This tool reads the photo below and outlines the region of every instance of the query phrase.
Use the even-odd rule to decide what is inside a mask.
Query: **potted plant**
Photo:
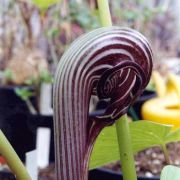
[[[112,104],[113,106],[111,110],[111,108],[107,109],[105,116],[103,115],[105,114],[99,114],[99,115],[95,117],[95,121],[93,118],[87,119],[88,113],[88,105],[84,103],[85,104],[82,103],[87,101],[82,101],[78,99],[81,103],[77,104],[77,101],[72,101],[70,100],[77,97],[68,95],[67,102],[64,103],[64,97],[61,95],[59,95],[60,83],[65,81],[59,81],[58,72],[57,73],[56,78],[56,82],[54,100],[55,113],[56,117],[56,122],[55,126],[56,132],[55,137],[58,138],[54,140],[56,140],[56,147],[57,147],[56,151],[59,156],[58,158],[62,160],[60,162],[57,166],[57,172],[56,177],[63,176],[63,174],[65,178],[71,177],[78,178],[75,173],[79,173],[80,174],[76,174],[82,179],[87,177],[87,164],[90,152],[95,139],[102,128],[106,125],[110,125],[114,122],[114,119],[110,119],[115,116],[115,120],[116,120],[119,110],[121,113],[121,108],[119,109],[118,110],[116,104]],[[166,148],[166,143],[170,141],[171,140],[176,140],[179,138],[178,133],[179,135],[179,131],[171,132],[171,127],[158,124],[153,124],[155,123],[145,121],[143,122],[136,122],[131,124],[130,131],[131,134],[129,134],[129,125],[126,116],[123,115],[120,119],[121,120],[116,122],[117,135],[116,142],[118,141],[120,147],[120,155],[123,166],[123,176],[125,176],[125,178],[131,177],[136,180],[136,176],[134,172],[134,164],[133,162],[130,136],[133,136],[133,134],[137,137],[135,138],[133,138],[136,146],[135,147],[133,143],[133,152],[137,152],[140,149],[159,144],[163,149],[165,156],[165,157],[168,161],[168,158]],[[132,95],[136,95],[137,89],[138,86],[139,90],[146,85],[150,75],[151,71],[151,62],[149,65],[147,62],[150,62],[151,58],[151,56],[149,56],[149,60],[146,56],[145,60],[147,64],[147,67],[144,67],[149,73],[146,74],[146,78],[143,79],[143,75],[145,75],[144,70],[143,68],[139,68],[138,63],[138,58],[136,59],[137,63],[136,65],[125,60],[125,63],[119,64],[117,65],[116,63],[112,64],[113,68],[111,69],[106,69],[105,74],[104,72],[102,76],[103,78],[98,82],[97,89],[98,95],[102,98],[104,97],[102,93],[109,93],[107,90],[109,87],[108,81],[109,82],[113,84],[116,77],[117,76],[113,76],[115,71],[119,72],[119,68],[125,68],[122,70],[126,69],[126,65],[131,68],[136,70],[135,71],[138,75],[137,79],[140,78],[133,90],[135,94],[131,94],[132,98]],[[111,23],[108,12],[103,10],[107,8],[107,2],[106,4],[99,1],[100,3],[100,8],[102,21],[106,27],[107,24],[109,26]],[[115,30],[120,31],[120,34],[127,33],[127,32],[131,34],[137,33],[130,30],[124,30],[109,28],[109,29],[104,28],[104,32],[103,29],[101,29],[93,32],[91,35],[93,34],[97,39],[101,37],[101,33],[106,33],[111,30],[111,31]],[[147,144],[143,141],[138,139],[137,134],[141,136],[144,135],[147,141],[147,137],[151,138],[150,144],[149,144],[149,140]],[[79,124],[83,124],[79,117],[85,117],[87,118],[85,122],[85,129],[83,125],[82,128],[77,130],[78,129],[75,128],[80,127]],[[89,94],[89,91],[83,91],[83,93],[79,95],[79,96],[86,93],[87,92],[86,96],[82,96],[84,99],[84,97],[88,99],[87,102],[90,98]],[[62,156],[65,154],[65,155],[70,158],[65,159],[68,161],[63,161],[64,165],[60,170],[58,165],[61,165],[63,158],[66,158],[66,156]],[[74,90],[69,84],[68,89],[67,94],[70,93],[71,95],[71,90],[73,91]],[[84,158],[84,162],[80,161],[77,161],[76,158],[78,158],[78,155],[81,156],[80,159]],[[80,151],[80,148],[77,148],[78,145],[84,147],[83,151]],[[75,89],[76,88],[78,88],[74,86],[77,85],[77,81],[74,85],[74,81],[72,80],[72,84]],[[83,167],[84,163],[85,161],[85,166],[83,170],[84,171],[78,171],[79,169]],[[120,100],[122,96],[123,98],[123,94],[118,94],[115,90],[115,94],[120,96]],[[80,106],[81,106],[82,114],[76,108]],[[59,124],[59,119],[62,117],[60,116],[65,117],[62,121],[61,119],[61,124]],[[67,75],[64,79],[62,78],[61,80],[65,80],[66,77],[67,79],[72,76]],[[106,17],[107,16],[109,21],[104,21],[104,17]],[[78,124],[73,122],[76,122],[71,120],[79,120]],[[146,50],[150,47],[145,43]],[[154,132],[154,137],[158,136],[157,137],[156,139],[151,137]],[[86,37],[85,39],[91,41],[91,38]],[[18,93],[22,95],[22,91],[17,91],[17,94]],[[131,79],[128,81],[133,80],[130,75],[127,77]],[[147,133],[144,133],[143,129],[147,129]],[[82,42],[79,39],[79,43],[75,44],[78,45]],[[79,83],[82,88],[84,84]],[[144,142],[139,146],[138,146],[141,141]],[[84,40],[82,44],[80,45],[84,45],[85,41],[86,40]],[[59,69],[63,70],[66,71],[66,69],[61,69],[60,65]],[[58,126],[59,130],[60,128],[60,131],[56,131]],[[114,136],[108,136],[108,138],[112,138]],[[85,157],[84,156],[84,152],[86,152],[87,153]],[[117,153],[113,153],[113,154],[112,158],[114,155],[119,153],[119,152]],[[74,163],[69,163],[72,159]],[[81,162],[83,166],[78,166]],[[62,89],[68,86],[64,85]],[[106,87],[102,90],[103,85]],[[112,148],[112,140],[111,143],[110,147]],[[113,150],[118,149],[118,146],[117,148],[113,148]],[[95,93],[94,89],[90,89]],[[58,103],[62,103],[63,107]],[[58,111],[60,107],[62,111]],[[81,144],[81,140],[82,140],[84,144]],[[62,150],[62,145],[65,149],[65,152],[63,148]],[[89,146],[89,150],[85,148]],[[28,99],[24,98],[25,102]],[[70,53],[65,55],[71,55],[71,53]],[[77,156],[73,156],[73,154],[76,154]],[[130,173],[128,175],[128,171],[129,169]],[[150,53],[151,52],[149,49],[148,53]],[[60,152],[57,150],[61,149],[61,151]],[[139,85],[138,82],[142,82]],[[60,98],[63,101],[59,101]],[[85,143],[88,146],[84,146]],[[73,168],[75,163],[75,169]],[[76,47],[78,52],[79,49]],[[73,48],[71,49],[73,53]],[[81,57],[79,58],[83,57],[85,56],[79,56]],[[81,67],[82,66],[78,66],[78,68]],[[142,84],[145,85],[141,87]],[[114,96],[112,98],[114,101]],[[74,116],[78,116],[76,117],[74,119]],[[102,123],[103,121],[104,119],[104,124]],[[73,131],[75,129],[78,131]],[[79,135],[78,133],[83,133]],[[80,143],[77,143],[77,139],[78,141]],[[75,91],[76,96],[77,92]],[[110,95],[112,95],[111,92],[110,92]],[[165,132],[166,133],[161,133],[161,132]],[[84,138],[84,139],[80,139],[80,138]],[[62,151],[64,154],[62,155]],[[72,166],[71,170],[70,166]],[[91,44],[90,42],[88,45]],[[77,69],[80,70],[76,72],[78,72],[81,70]],[[106,84],[108,87],[105,86]],[[74,146],[75,148],[71,147]],[[80,89],[80,90],[82,89],[78,87]],[[117,100],[116,97],[115,100]],[[73,105],[74,109],[72,107]],[[65,139],[62,138],[65,137]],[[127,155],[128,159],[126,157]],[[92,165],[89,166],[92,167]],[[65,176],[66,173],[67,176]],[[115,56],[111,57],[112,58]],[[64,62],[65,64],[65,59]],[[82,110],[85,109],[84,111]],[[72,113],[75,112],[74,114]],[[93,125],[95,124],[96,126]],[[140,129],[141,131],[138,130]],[[159,136],[156,135],[158,134]],[[60,137],[60,142],[59,140]],[[60,144],[61,146],[58,145]],[[62,169],[62,174],[61,172]]]
[[[52,77],[49,72],[47,58],[46,56],[40,48],[37,48],[37,44],[38,38],[34,38],[31,23],[31,17],[36,8],[31,4],[24,1],[19,1],[15,4],[18,6],[22,21],[26,29],[24,46],[20,48],[15,49],[15,53],[10,55],[4,71],[1,78],[0,94],[1,98],[0,107],[0,127],[3,131],[15,149],[22,160],[24,160],[25,152],[29,151],[35,148],[35,143],[36,135],[34,127],[38,127],[43,124],[41,120],[39,125],[38,119],[42,118],[45,112],[49,114],[50,121],[52,121],[52,114],[51,101],[47,102],[51,96],[51,91]],[[41,5],[41,9],[44,13],[41,13],[41,24],[43,30],[43,21],[45,14],[45,12],[50,5],[56,3],[51,1],[43,3],[46,5]],[[45,108],[47,109],[44,110],[44,104],[48,104]],[[48,91],[48,96],[43,93]],[[31,125],[31,123],[35,123],[34,126]],[[25,135],[22,138],[22,132]],[[10,44],[13,46],[14,41]],[[37,1],[33,1],[34,5]],[[34,117],[37,121],[33,121]],[[46,102],[43,102],[45,98]],[[18,130],[21,129],[21,132]],[[42,116],[39,114],[43,114]]]
[[[27,59],[23,59],[18,56],[16,58],[18,59],[12,59],[7,67],[7,69],[4,74],[5,74],[3,79],[4,81],[0,88],[1,94],[0,92],[1,100],[0,106],[1,112],[1,120],[0,124],[1,128],[8,138],[14,147],[21,158],[24,159],[24,153],[35,148],[35,135],[34,137],[32,131],[29,127],[29,124],[36,122],[34,121],[31,122],[31,116],[40,116],[40,111],[44,110],[42,106],[43,102],[42,102],[45,97],[39,96],[48,88],[50,92],[52,80],[51,76],[47,69],[47,63],[45,59],[38,53],[34,53],[27,55]],[[21,128],[27,138],[22,138],[21,134],[18,129]],[[52,95],[48,92],[49,97]],[[17,66],[18,62],[20,64]],[[27,140],[29,141],[27,145]]]

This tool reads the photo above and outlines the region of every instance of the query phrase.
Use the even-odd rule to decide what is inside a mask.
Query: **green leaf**
[[[8,80],[12,80],[13,78],[13,74],[11,70],[10,69],[6,69],[3,73],[5,78]]]
[[[177,141],[179,139],[180,135],[180,128],[175,129],[177,130],[171,131],[169,132],[166,137],[165,140],[166,143],[173,142]]]
[[[26,88],[15,88],[15,92],[17,96],[19,96],[22,100],[26,101],[27,100],[31,97],[33,96],[33,92]]]
[[[31,85],[36,84],[37,80],[36,78],[32,77],[31,77],[25,80],[25,82],[26,85]]]
[[[132,123],[130,123],[130,129],[132,140],[132,144],[134,153],[136,153],[147,148],[155,146],[160,146],[164,144],[166,144],[166,139],[172,128],[172,127],[173,126],[156,123],[149,121],[148,121],[143,120]],[[179,135],[178,140],[176,136],[174,140],[175,141],[176,141],[180,140],[180,136]]]
[[[36,6],[42,10],[46,10],[47,9],[52,5],[57,3],[61,1],[59,0],[32,0],[32,3],[36,5]]]
[[[150,80],[146,88],[146,90],[155,91],[156,90],[154,82],[151,80]]]
[[[117,160],[119,159],[119,154],[117,140],[116,131],[115,126],[109,126],[111,127],[106,127],[100,134],[95,144],[91,157],[91,159],[89,167],[90,169],[94,169],[95,168],[106,164]]]
[[[70,13],[71,21],[74,22],[78,23],[84,30],[88,30],[89,31],[90,29],[94,29],[100,27],[99,16],[98,11],[91,11],[88,6],[86,2],[83,2],[80,7],[79,4],[76,2],[73,1],[69,3],[70,11]]]
[[[160,180],[179,180],[180,178],[180,168],[176,167],[177,166],[168,165],[164,167],[161,173]]]
[[[123,14],[124,18],[127,20],[136,20],[139,16],[139,12],[134,10],[125,10]]]
[[[176,131],[171,131],[172,127],[172,126],[168,125],[160,124],[149,121],[143,120],[139,120],[141,121],[135,121],[130,123],[130,131],[132,139],[132,146],[134,154],[138,153],[138,152],[151,147],[164,145],[170,142],[175,142],[180,140],[180,128],[175,130]],[[100,134],[95,144],[95,146],[92,153],[90,164],[90,169],[92,169],[106,164],[114,161],[119,160],[118,146],[117,143],[116,131],[115,126],[111,126],[104,129]]]
[[[48,71],[45,70],[41,71],[40,76],[40,78],[41,82],[50,83],[54,82],[53,81],[53,79],[51,75]]]
[[[51,28],[53,29],[49,29],[48,33],[47,31],[47,36],[49,37],[53,37],[53,38],[57,37],[60,33],[60,30],[57,28]]]

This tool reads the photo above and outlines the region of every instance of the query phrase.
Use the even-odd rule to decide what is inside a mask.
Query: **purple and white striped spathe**
[[[72,44],[69,49],[65,52],[60,61],[57,68],[54,84],[54,92],[53,96],[54,100],[54,120],[56,152],[56,162],[57,180],[87,180],[88,173],[88,163],[93,144],[97,136],[103,127],[112,123],[126,112],[128,108],[134,101],[138,95],[142,93],[149,81],[152,69],[152,52],[148,43],[144,37],[136,31],[128,29],[123,29],[116,27],[107,27],[95,30],[80,37],[75,41]],[[89,102],[92,94],[96,94],[101,99],[109,99],[110,102],[104,114],[93,119],[88,117],[89,111]]]

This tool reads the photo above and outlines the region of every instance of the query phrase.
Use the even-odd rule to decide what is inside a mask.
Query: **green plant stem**
[[[1,130],[0,131],[0,152],[2,155],[6,160],[8,165],[12,171],[16,176],[16,179],[19,180],[31,180],[31,178],[28,173],[26,169],[21,161],[12,147]]]
[[[36,110],[29,99],[28,99],[24,101],[26,102],[26,104],[28,107],[31,113],[34,115],[38,114]]]
[[[127,118],[127,115],[123,115],[120,119],[116,121],[116,128],[118,141],[119,147],[120,156],[122,167],[123,179],[126,180],[137,180],[137,177],[135,167],[134,159],[132,150],[131,139],[129,130],[129,126]],[[100,18],[102,26],[107,27],[112,26],[111,15],[110,13],[108,0],[98,0],[98,5],[100,16]]]
[[[127,115],[123,115],[120,119],[116,121],[116,128],[117,136],[119,147],[120,156],[122,167],[123,179],[126,180],[137,180],[137,176],[136,173],[134,160],[132,148],[131,141],[129,126]]]
[[[163,151],[166,163],[166,164],[170,165],[171,164],[168,151],[167,149],[166,144],[162,144],[162,146],[161,146]]]
[[[109,27],[107,26],[112,26],[111,14],[110,13],[108,0],[98,0],[97,3],[98,1],[98,6],[100,18],[102,26]]]

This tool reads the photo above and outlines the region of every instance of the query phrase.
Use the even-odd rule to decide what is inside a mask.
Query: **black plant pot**
[[[26,104],[21,98],[16,95],[15,90],[16,86],[1,86],[0,89],[0,128],[3,132],[14,148],[17,153],[21,159],[22,160],[24,161],[25,157],[25,152],[27,152],[33,149],[32,145],[31,145],[33,141],[32,134],[29,130],[26,122],[27,116],[29,112],[28,108]],[[33,91],[33,87],[25,87]],[[21,88],[23,86],[19,87],[17,88]],[[34,97],[33,100],[34,102]]]
[[[4,171],[0,171],[0,180],[16,180],[15,176],[11,173],[9,172]]]
[[[138,98],[135,102],[132,107],[136,114],[138,118],[138,119],[142,119],[141,112],[142,105],[148,100],[152,99],[152,98],[156,97],[156,92],[154,91],[149,90],[145,90],[142,95],[138,97]]]
[[[123,180],[123,177],[121,173],[114,172],[114,171],[103,168],[97,168],[99,169],[92,170],[89,172],[89,176],[88,180]],[[159,180],[159,177],[150,177],[152,178],[144,177],[138,177],[138,180]]]
[[[31,151],[35,149],[35,142],[33,134],[29,128],[27,123],[28,115],[29,114],[23,113],[17,113],[12,116],[10,116],[8,117],[9,123],[11,127],[12,128],[8,131],[11,135],[10,140],[9,140],[11,144],[22,161],[25,162],[25,153]],[[9,137],[8,135],[7,138]]]
[[[36,148],[36,144],[37,130],[39,127],[45,127],[50,128],[51,132],[50,147],[50,162],[54,162],[54,138],[53,121],[53,117],[51,116],[34,115],[27,113],[18,113],[13,116],[8,117],[10,118],[11,125],[11,129],[10,129],[12,137],[11,136],[10,142],[18,155],[23,162],[25,162],[25,156],[26,152],[34,150]]]
[[[50,129],[51,130],[50,147],[50,162],[54,162],[55,159],[54,154],[54,137],[53,120],[53,116],[36,115],[29,114],[27,120],[27,124],[28,128],[32,134],[33,140],[33,146],[34,148],[36,144],[37,130],[40,127],[45,127]]]
[[[16,95],[14,89],[16,89],[12,86],[3,86],[1,87],[0,88],[0,127],[1,129],[5,134],[8,138],[10,140],[12,136],[11,132],[12,126],[11,128],[12,123],[10,119],[12,118],[9,118],[15,116],[15,114],[23,112],[28,112],[28,109],[24,101],[23,101]]]

